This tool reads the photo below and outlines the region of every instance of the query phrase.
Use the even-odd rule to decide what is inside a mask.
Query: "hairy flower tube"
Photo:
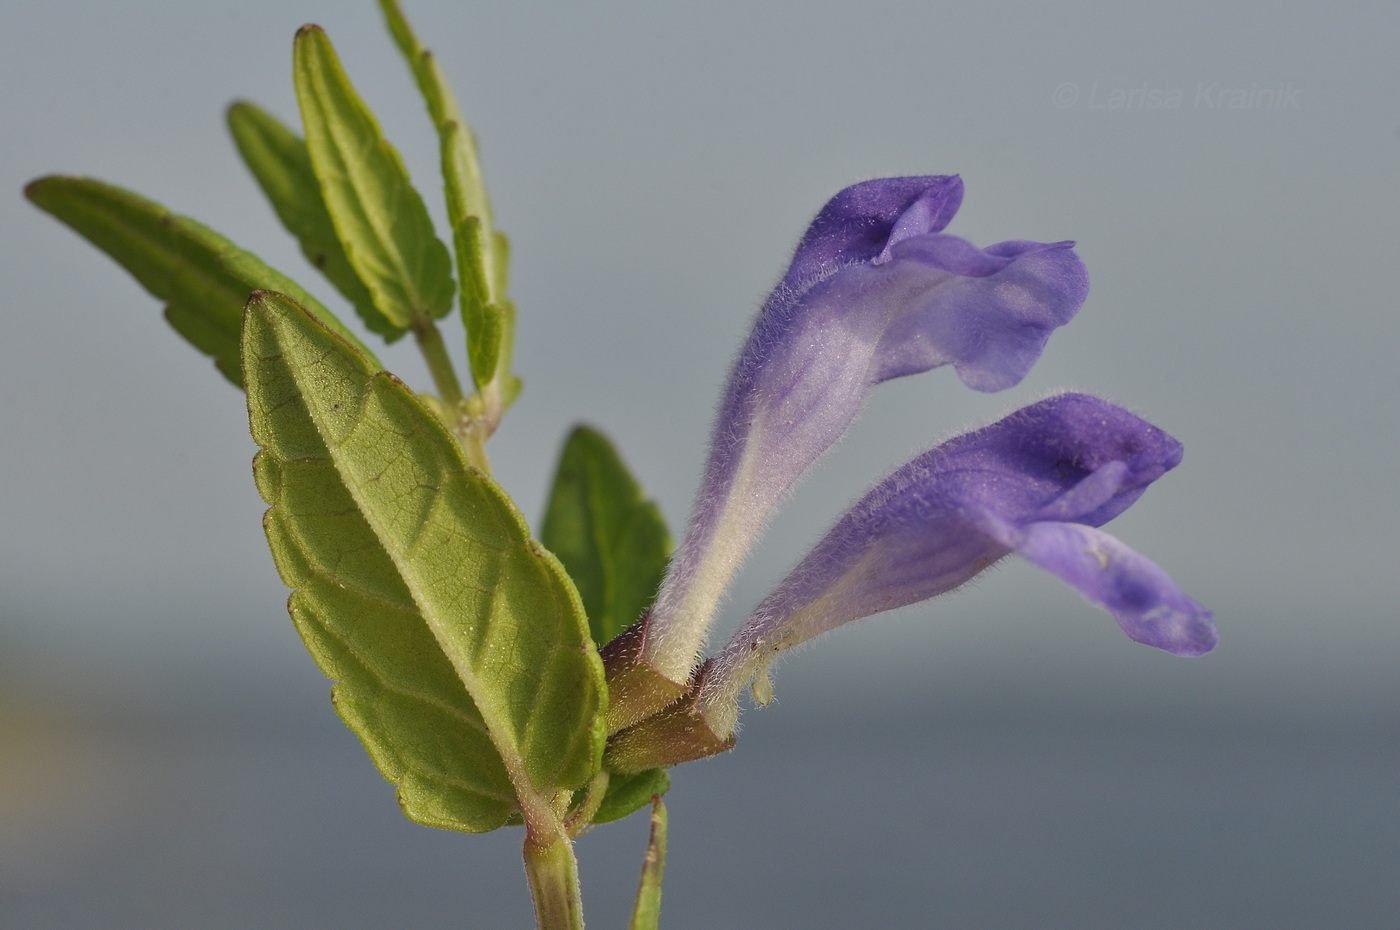
[[[962,201],[962,182],[955,176],[883,178],[851,186],[830,199],[801,240],[785,277],[766,301],[731,373],[716,418],[708,460],[688,527],[650,613],[606,652],[611,699],[609,729],[615,731],[661,709],[686,690],[723,591],[774,508],[802,474],[845,433],[874,384],[951,364],[966,385],[985,392],[1017,385],[1038,358],[1051,332],[1074,317],[1087,295],[1087,274],[1070,243],[1005,242],[983,249],[942,232]]]
[[[690,753],[720,752],[733,743],[740,693],[753,681],[759,701],[768,700],[767,669],[778,653],[850,621],[950,592],[1013,551],[1060,578],[1094,604],[1108,610],[1131,638],[1181,656],[1201,655],[1213,648],[1217,639],[1210,612],[1184,594],[1160,568],[1099,528],[1131,505],[1152,482],[1181,461],[1181,446],[1171,436],[1118,406],[1084,394],[1062,394],[1026,407],[995,423],[942,444],[899,468],[852,507],[750,616],[719,655],[707,663],[695,687],[667,713],[622,734],[609,749],[615,764],[644,766]]]
[[[765,672],[777,653],[850,621],[950,592],[1013,551],[1069,584],[1092,603],[1109,611],[1129,638],[1180,656],[1197,656],[1212,650],[1217,640],[1211,613],[1184,594],[1159,567],[1098,528],[1134,503],[1148,485],[1181,461],[1182,448],[1174,438],[1118,406],[1084,394],[1064,394],[1031,405],[985,428],[954,439],[914,459],[885,479],[842,517],[821,542],[758,607],[716,659],[699,697],[698,708],[721,737],[732,732],[738,692]]]

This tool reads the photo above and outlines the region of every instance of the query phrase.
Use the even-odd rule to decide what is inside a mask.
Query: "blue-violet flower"
[[[718,741],[733,736],[739,692],[753,680],[757,698],[767,700],[766,669],[777,653],[852,620],[952,591],[1013,551],[1068,583],[1092,603],[1109,611],[1130,638],[1180,656],[1208,653],[1218,641],[1210,612],[1182,592],[1162,569],[1098,528],[1131,505],[1149,484],[1180,462],[1182,447],[1171,436],[1118,406],[1085,394],[1064,394],[1038,402],[995,423],[942,444],[899,468],[857,503],[759,606],[707,669],[695,706]]]
[[[1071,244],[1008,241],[981,250],[962,239],[941,233],[961,203],[963,185],[956,175],[873,180],[844,189],[826,204],[800,242],[786,275],[765,303],[731,373],[718,412],[708,460],[690,522],[650,614],[634,632],[623,658],[620,647],[607,659],[614,696],[609,727],[614,731],[655,711],[661,699],[634,699],[627,675],[643,666],[675,685],[672,698],[688,683],[724,589],[778,502],[804,472],[841,437],[856,416],[871,386],[890,379],[951,364],[965,384],[980,391],[996,391],[1018,384],[1039,356],[1051,332],[1074,317],[1087,295],[1087,275]]]

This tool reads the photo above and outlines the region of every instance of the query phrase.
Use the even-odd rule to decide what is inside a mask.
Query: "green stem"
[[[424,318],[415,321],[413,328],[414,335],[427,364],[444,407],[455,414],[460,411],[464,398],[461,386],[439,331],[431,319]]]
[[[485,418],[471,409],[482,406],[474,395],[470,405],[465,397],[440,332],[431,319],[423,318],[415,322],[413,330],[417,343],[429,369],[448,419],[448,426],[459,439],[471,464],[490,476],[491,470],[485,447],[485,441],[493,431],[493,425]]]
[[[667,837],[667,814],[660,795],[654,795],[649,841],[632,917],[628,930],[658,930],[662,891],[661,886],[664,875]]]
[[[589,783],[583,801],[569,817],[565,825],[569,837],[576,837],[590,829],[592,821],[605,797],[610,778],[609,772],[602,770]]]
[[[577,865],[570,840],[561,836],[548,845],[540,846],[527,836],[524,846],[524,864],[529,881],[539,930],[583,930],[582,906]]]
[[[487,475],[491,476],[491,469],[485,446],[485,440],[478,422],[469,420],[462,423],[461,427],[457,430],[459,438],[466,452],[469,461]]]

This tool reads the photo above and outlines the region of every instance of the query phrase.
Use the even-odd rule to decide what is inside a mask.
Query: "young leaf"
[[[657,795],[653,803],[649,840],[633,913],[628,930],[658,930],[662,885],[665,867],[668,817],[662,799]]]
[[[368,288],[380,313],[401,330],[447,314],[451,308],[453,289],[450,255],[434,232],[425,204],[411,183],[401,157],[383,136],[377,122],[351,85],[325,32],[311,24],[298,31],[294,46],[294,81],[305,127],[307,146],[324,201],[351,265]]]
[[[560,558],[579,590],[595,641],[603,645],[639,618],[656,593],[672,547],[666,525],[655,503],[647,499],[610,443],[600,432],[580,425],[570,434],[562,450],[541,533],[542,542]]]
[[[372,296],[351,265],[337,237],[313,170],[305,142],[272,115],[249,102],[238,102],[228,108],[227,121],[238,150],[284,225],[298,240],[304,255],[351,303],[368,328],[392,342],[403,335],[406,330],[391,323],[374,305]]]
[[[481,172],[476,140],[462,114],[449,85],[435,58],[419,41],[395,0],[381,0],[380,5],[389,27],[416,80],[440,138],[441,162],[448,216],[454,235],[454,245],[461,284],[459,295],[473,379],[483,395],[498,376],[508,376],[509,341],[512,334],[506,319],[504,265],[507,258],[503,236],[493,230],[492,213]]]
[[[451,217],[474,216],[479,220],[486,236],[478,246],[484,255],[490,256],[495,248],[492,213],[480,168],[476,140],[462,115],[451,89],[435,58],[419,41],[395,0],[380,0],[380,6],[395,41],[408,63],[443,142],[443,169]]]
[[[611,775],[603,801],[591,820],[594,825],[618,820],[651,803],[654,796],[664,795],[670,788],[670,778],[666,769],[654,768],[635,773]]]
[[[167,303],[166,318],[177,331],[203,353],[212,356],[219,370],[239,387],[243,384],[239,355],[239,335],[244,305],[253,289],[275,289],[291,296],[378,366],[369,350],[330,312],[294,282],[208,228],[129,191],[89,178],[50,176],[34,181],[24,189],[28,198],[114,258],[152,294]]]
[[[497,828],[518,808],[534,837],[561,836],[559,792],[583,786],[600,769],[606,696],[601,663],[591,642],[577,595],[558,561],[532,540],[518,511],[499,486],[467,463],[459,443],[407,387],[387,373],[375,373],[365,359],[282,295],[260,292],[248,304],[243,337],[251,429],[260,446],[254,476],[269,508],[264,525],[279,572],[294,592],[289,602],[292,617],[318,664],[338,683],[332,691],[339,713],[361,738],[381,772],[397,786],[407,816],[424,824],[476,832]]]
[[[510,241],[506,235],[499,231],[494,231],[493,235],[494,249],[493,254],[494,262],[490,268],[495,293],[504,294],[508,291],[509,275]]]
[[[466,336],[467,352],[472,375],[479,392],[497,377],[507,334],[506,312],[501,305],[491,302],[485,268],[480,261],[481,222],[476,217],[467,215],[454,222],[454,245],[461,279],[460,304]]]
[[[512,300],[506,298],[500,304],[504,334],[501,341],[501,352],[497,365],[497,375],[501,385],[501,410],[509,409],[523,389],[523,382],[518,376],[511,374],[516,318],[515,306]],[[500,242],[505,242],[504,237],[500,237]],[[504,282],[504,270],[501,277]]]

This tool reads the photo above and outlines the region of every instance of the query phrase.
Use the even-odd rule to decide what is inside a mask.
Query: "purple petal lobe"
[[[802,640],[859,617],[913,603],[953,590],[1020,545],[1020,527],[1053,514],[1057,519],[1093,522],[1120,511],[1180,458],[1180,446],[1171,437],[1122,408],[1083,394],[1066,394],[1041,401],[992,425],[950,441],[914,459],[885,479],[845,514],[814,549],[756,611],[753,626],[772,632],[776,619],[804,613]],[[819,615],[804,614],[820,601]]]
[[[1019,383],[1041,352],[1051,332],[1074,316],[1087,293],[1087,277],[1070,243],[1005,242],[985,250],[941,232],[962,200],[959,178],[930,176],[869,181],[841,191],[821,210],[799,245],[787,275],[764,305],[729,377],[716,419],[709,458],[691,520],[653,608],[653,634],[641,659],[674,681],[684,681],[690,673],[719,600],[743,556],[784,494],[848,429],[875,383],[952,364],[966,385],[988,392]]]
[[[894,241],[918,234],[941,231],[951,221],[962,200],[963,186],[958,176],[916,176],[872,180],[847,187],[832,198],[817,215],[798,245],[782,286],[786,288],[796,288],[811,280],[826,276],[842,265],[875,261]]]
[[[854,619],[917,602],[954,590],[1014,550],[1075,586],[1093,602],[1110,610],[1131,638],[1182,655],[1202,654],[1215,644],[1209,613],[1179,591],[1162,570],[1095,528],[1125,510],[1154,480],[1181,461],[1181,446],[1172,437],[1121,407],[1084,394],[1065,394],[1031,405],[987,427],[950,440],[905,464],[855,504],[752,614],[718,657],[700,704],[715,733],[728,734],[735,722],[737,693],[780,652]]]
[[[1214,648],[1218,640],[1211,613],[1182,592],[1161,568],[1105,532],[1076,523],[1036,522],[1024,527],[1017,551],[1028,560],[1055,575],[1079,591],[1088,601],[1109,611],[1127,635],[1134,640],[1182,656],[1199,656]]]
[[[980,250],[958,237],[930,235],[903,242],[893,250],[894,260],[886,267],[909,266],[920,269],[934,286],[894,317],[883,333],[871,382],[875,383],[952,363],[963,382],[978,391],[998,391],[1020,382],[1040,355],[1053,330],[1073,319],[1089,291],[1086,271],[1069,243],[1046,244],[1015,242]]]
[[[1122,491],[1130,476],[1130,466],[1124,461],[1114,460],[1096,469],[1041,510],[1036,518],[1043,520],[1072,520],[1094,512],[1108,504]]]

